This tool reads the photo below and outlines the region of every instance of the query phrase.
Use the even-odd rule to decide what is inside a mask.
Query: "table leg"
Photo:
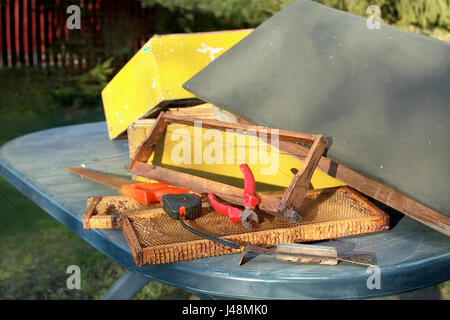
[[[127,270],[113,285],[108,291],[100,300],[129,300],[147,284],[150,280],[149,278],[138,273]]]

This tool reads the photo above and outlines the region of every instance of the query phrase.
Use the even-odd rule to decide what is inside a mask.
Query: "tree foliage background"
[[[255,27],[289,4],[294,0],[167,0],[140,0],[144,7],[160,6],[167,9],[173,16],[171,23],[176,23],[181,31],[187,32],[212,30],[217,29]],[[450,31],[450,0],[315,0],[328,6],[353,13],[362,16],[367,16],[366,10],[369,5],[378,5],[381,9],[381,18],[386,23],[405,28],[412,26],[424,31],[439,28],[446,32]]]

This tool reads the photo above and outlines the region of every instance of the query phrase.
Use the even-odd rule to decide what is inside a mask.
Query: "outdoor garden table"
[[[369,298],[396,294],[422,288],[450,280],[450,238],[431,229],[406,216],[401,217],[389,231],[338,239],[328,244],[352,249],[356,252],[369,252],[375,255],[377,268],[369,268],[342,263],[336,266],[302,265],[276,261],[273,255],[260,255],[241,266],[237,265],[240,257],[236,254],[139,268],[135,264],[121,230],[83,230],[82,217],[86,209],[87,196],[112,195],[118,194],[117,190],[81,178],[65,170],[66,167],[80,166],[101,171],[122,175],[128,174],[124,168],[128,161],[128,148],[126,140],[109,141],[105,122],[92,123],[51,129],[30,134],[17,138],[4,145],[0,151],[0,174],[44,210],[91,245],[127,269],[126,273],[117,281],[104,297],[111,299],[129,299],[151,279],[187,290],[202,298],[273,299],[336,299]]]

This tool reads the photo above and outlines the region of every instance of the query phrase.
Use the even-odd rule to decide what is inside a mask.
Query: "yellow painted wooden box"
[[[228,134],[222,131],[175,124],[170,124],[165,135],[158,144],[148,162],[235,186],[243,187],[243,175],[238,165],[242,163],[248,163],[254,175],[257,191],[271,191],[288,187],[295,174],[301,167],[303,162],[288,154],[281,152],[270,144],[274,141],[267,140],[267,144],[257,138],[238,133]],[[137,121],[128,128],[128,138],[130,157],[134,154],[137,148],[149,133],[155,121],[154,119],[143,119]],[[176,114],[188,114],[196,118],[209,119],[214,119],[213,108],[212,104],[205,104],[200,106],[189,108],[170,109],[168,112]],[[344,186],[345,184],[316,169],[313,175],[310,187],[312,189],[318,189]],[[134,176],[137,181],[148,181],[147,179]]]
[[[170,103],[192,103],[191,99],[196,97],[182,88],[182,84],[216,58],[251,32],[251,29],[230,31],[184,34],[156,35],[151,38],[118,73],[102,91],[102,98],[110,139],[114,139],[125,133],[128,126],[136,120],[144,117],[163,108]]]

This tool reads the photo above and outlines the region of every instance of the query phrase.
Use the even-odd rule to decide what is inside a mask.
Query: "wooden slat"
[[[52,12],[53,11],[49,10],[47,12],[47,30],[48,48],[49,46],[48,53],[48,57],[49,65],[51,68],[54,64],[54,56],[53,51],[51,47],[53,43],[53,22],[52,24],[53,18]]]
[[[4,63],[3,59],[3,40],[2,21],[2,4],[0,1],[0,68],[2,68]]]
[[[318,169],[334,178],[345,183],[364,194],[377,200],[399,211],[424,224],[450,237],[450,218],[438,212],[431,209],[393,189],[374,180],[364,176],[340,164],[322,156],[318,164]],[[302,161],[304,161],[309,151],[309,149],[302,146],[287,142],[280,141],[280,150],[290,154]]]
[[[281,201],[279,210],[283,212],[287,208],[293,207],[298,211],[303,203],[307,193],[311,179],[321,157],[324,152],[327,145],[327,142],[323,136],[317,135],[313,144],[301,168],[294,177]]]
[[[5,0],[5,21],[6,41],[7,59],[7,63],[8,67],[12,67],[12,56],[11,35],[11,15],[10,4],[10,0]]]
[[[189,115],[197,118],[215,120],[214,110],[213,109],[213,105],[209,103],[206,103],[194,106],[179,107],[169,108],[167,112],[167,113],[175,115]]]
[[[21,58],[20,31],[20,25],[19,4],[19,0],[15,0],[14,3],[14,29],[15,49],[16,61],[16,65],[20,66],[21,64]]]
[[[65,22],[62,15],[61,16],[61,11],[60,0],[56,0],[55,2],[54,11],[54,21],[55,35],[55,39],[56,41],[60,40],[61,36],[61,28],[64,23],[65,25]]]
[[[37,29],[36,14],[37,16],[36,7],[36,0],[31,0],[31,23],[32,27],[31,31],[32,35],[31,34],[32,40],[32,63],[34,66],[38,64],[38,56],[37,51],[38,53],[37,38]]]
[[[83,216],[83,228],[86,229],[91,229],[90,222],[90,220],[97,205],[101,199],[101,197],[89,197],[87,201],[87,209],[84,215]]]
[[[219,197],[231,203],[239,205],[243,205],[243,189],[218,182],[204,178],[149,164],[142,162],[136,161],[134,165],[128,169],[133,173],[148,178],[172,185],[175,185],[181,187],[200,193],[214,193]],[[277,211],[281,200],[271,197],[266,194],[257,193],[256,196],[261,200],[258,206],[260,210],[283,217],[284,216]]]
[[[126,241],[130,249],[134,259],[137,266],[142,266],[143,262],[143,251],[141,246],[135,234],[130,222],[127,217],[123,217],[121,222],[122,226],[122,231],[124,235]]]
[[[111,216],[94,216],[89,219],[89,228],[92,229],[112,229],[113,227],[113,222],[112,224],[113,217]]]
[[[135,161],[141,161],[145,162],[149,159],[152,154],[157,143],[164,133],[167,127],[167,122],[163,120],[164,113],[160,113],[158,117],[156,122],[152,128],[149,135],[141,144],[136,151],[130,163],[131,167]]]
[[[26,66],[29,66],[29,48],[28,43],[29,39],[28,34],[28,0],[23,0],[23,46],[24,58],[24,62]]]
[[[406,196],[392,188],[382,184],[340,164],[322,155],[317,166],[317,169],[342,182],[348,185],[362,193],[383,203],[403,213],[435,230],[444,234],[450,237],[450,218]],[[279,150],[287,153],[293,156],[299,160],[304,162],[310,150],[303,146],[289,142],[283,141],[279,141]],[[241,120],[245,123],[250,124],[247,120]]]
[[[168,114],[164,114],[164,119],[174,122],[193,126],[197,122],[201,123],[202,127],[205,128],[224,130],[231,129],[229,130],[241,131],[245,133],[252,132],[259,133],[257,132],[264,131],[267,135],[267,139],[271,139],[273,135],[277,135],[280,141],[286,141],[297,142],[311,145],[314,141],[316,135],[283,130],[273,129],[261,126],[257,126],[244,124],[238,124],[198,118],[178,115]]]
[[[39,15],[40,35],[40,43],[41,63],[44,68],[46,65],[46,54],[45,35],[45,24],[44,7],[43,5],[39,5]]]

